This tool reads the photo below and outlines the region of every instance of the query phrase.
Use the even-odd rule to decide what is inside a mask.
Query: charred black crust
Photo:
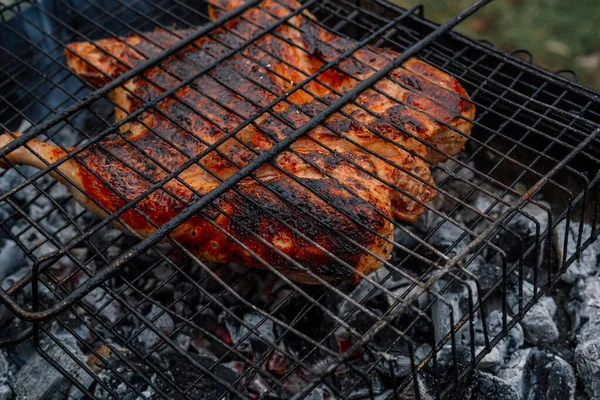
[[[250,202],[232,193],[225,194],[218,202],[232,204],[233,216],[244,224],[245,228],[235,223],[231,225],[231,233],[239,240],[246,243],[251,237],[250,231],[255,232],[267,240],[276,232],[289,229],[277,221],[276,217],[303,234],[310,240],[302,239],[298,234],[293,234],[293,248],[300,250],[308,246],[315,246],[309,241],[313,241],[354,267],[364,252],[351,241],[371,249],[376,236],[363,227],[367,227],[376,232],[380,232],[384,229],[386,222],[372,205],[360,198],[349,193],[336,181],[329,179],[317,179],[297,178],[306,188],[286,177],[281,177],[264,183],[273,192],[267,191],[259,184],[239,185],[240,191],[249,198]],[[354,272],[345,267],[333,258],[322,253],[304,257],[294,257],[300,264],[316,273],[342,278],[352,276]],[[264,254],[279,269],[301,269],[271,251]],[[357,222],[352,222],[344,213]],[[272,193],[277,192],[281,197]]]
[[[413,114],[411,114],[404,105],[397,105],[388,108],[385,112],[387,118],[393,123],[397,125],[403,126],[406,128],[412,127],[417,132],[421,134],[425,133],[427,131],[427,127],[423,123],[422,118],[425,118],[422,114],[420,119]]]

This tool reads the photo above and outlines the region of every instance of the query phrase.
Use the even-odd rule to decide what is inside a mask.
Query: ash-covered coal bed
[[[335,285],[364,309],[320,286],[302,286],[304,295],[269,273],[232,265],[208,264],[210,272],[159,245],[163,260],[154,249],[128,265],[120,274],[86,296],[80,304],[42,327],[39,352],[30,340],[0,353],[0,399],[82,399],[86,397],[78,387],[49,365],[45,358],[54,360],[83,387],[99,399],[177,398],[173,383],[193,399],[235,398],[220,384],[201,372],[204,368],[249,398],[287,398],[298,392],[383,315],[416,290],[405,276],[385,266],[368,276],[386,290],[376,290],[366,279],[357,284],[346,283]],[[573,255],[579,234],[576,222],[567,231],[565,221],[553,229],[552,246],[524,259],[523,268],[510,274],[503,302],[502,290],[492,290],[503,277],[503,266],[496,252],[483,249],[453,283],[448,276],[439,281],[355,354],[309,394],[311,400],[386,398],[413,399],[418,386],[419,398],[428,399],[453,379],[457,366],[470,364],[473,343],[477,353],[486,346],[480,311],[454,335],[455,349],[448,341],[418,375],[418,382],[394,394],[398,382],[412,374],[411,352],[416,363],[426,358],[455,323],[470,312],[469,305],[477,302],[476,278],[482,293],[493,293],[485,302],[485,321],[490,339],[502,330],[504,313],[510,320],[533,295],[534,283],[543,284],[543,265],[560,265],[563,254]],[[547,297],[542,297],[476,367],[453,388],[448,398],[481,399],[600,399],[600,245],[596,242],[585,250]],[[35,195],[38,189],[28,187],[17,193],[22,209],[42,222],[44,230],[55,233],[56,245],[21,220],[8,218],[13,211],[4,203],[0,209],[5,223],[0,231],[0,280],[5,290],[31,271],[32,263],[13,239],[17,238],[39,257],[80,234],[47,197]],[[446,220],[443,198],[432,204],[443,214],[429,211],[416,222],[396,231],[396,241],[408,249],[419,247],[419,238],[452,257],[469,243],[462,230]],[[83,245],[70,251],[93,274],[136,242],[112,228],[106,228]],[[52,304],[87,280],[88,275],[65,256],[42,274],[40,284],[41,306]],[[97,221],[75,202],[63,186],[46,177],[35,183],[63,206],[83,230]],[[540,224],[518,213],[507,224],[525,243],[547,228],[548,216],[539,207],[527,205],[524,210]],[[5,337],[17,336],[29,326],[0,306],[0,329]],[[491,198],[475,194],[468,199],[473,207],[489,215],[502,213],[504,205],[493,206]],[[510,257],[518,253],[515,237],[500,232],[492,241]],[[485,226],[472,211],[457,212],[451,218],[480,232]],[[0,190],[7,191],[23,178],[14,171],[7,171],[0,181]],[[454,180],[444,188],[461,199],[466,188]],[[26,287],[15,295],[20,304],[30,305],[31,287]],[[421,266],[415,260],[402,269],[418,278]],[[391,264],[399,264],[409,253],[396,250]],[[430,249],[417,250],[423,256],[432,257]],[[399,338],[398,331],[406,332],[409,338]],[[444,301],[435,301],[434,292]],[[567,234],[569,247],[563,248]],[[409,352],[408,339],[414,346]]]

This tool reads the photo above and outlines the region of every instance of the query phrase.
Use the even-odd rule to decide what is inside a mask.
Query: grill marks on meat
[[[475,110],[458,81],[417,58],[410,60],[356,99],[291,145],[291,151],[285,151],[217,200],[202,213],[186,221],[172,235],[201,259],[263,267],[248,249],[295,280],[314,282],[298,264],[327,279],[357,277],[354,271],[341,265],[340,260],[364,274],[375,269],[390,256],[394,231],[390,217],[413,222],[435,196],[429,165],[414,153],[434,163],[444,158],[435,148],[452,155],[462,150]],[[78,201],[101,217],[107,214],[86,197],[94,198],[111,213],[119,210],[195,155],[207,153],[194,165],[142,200],[136,208],[159,227],[199,198],[190,188],[204,195],[271,146],[307,122],[331,103],[400,54],[367,46],[327,71],[253,121],[213,151],[208,148],[324,65],[356,45],[353,41],[334,34],[315,23],[312,14],[302,13],[195,80],[121,128],[126,140],[118,137],[87,148],[74,160],[65,161],[59,168],[82,190],[71,188]],[[267,0],[229,23],[131,80],[111,94],[118,105],[115,116],[120,119],[197,72],[299,7],[295,0]],[[188,30],[171,33],[159,30],[145,35],[70,44],[65,52],[70,69],[94,86],[101,86],[192,32]],[[156,228],[135,210],[129,210],[119,219],[144,237]],[[211,0],[210,16],[214,19],[243,4],[243,0]],[[11,163],[44,164],[22,147],[7,157]],[[49,149],[48,145],[34,140],[28,144],[44,158],[61,158],[60,149],[49,155],[37,150]],[[12,139],[8,134],[0,137],[0,146]],[[429,148],[411,135],[433,146]]]

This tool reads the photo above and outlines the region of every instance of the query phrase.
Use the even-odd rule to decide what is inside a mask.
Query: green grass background
[[[566,68],[576,71],[580,78],[581,83],[600,89],[600,0],[495,0],[459,26],[456,30],[475,38],[488,40],[501,49],[508,51],[521,48],[531,51],[534,56],[535,63],[551,71]],[[425,17],[438,22],[444,21],[471,4],[475,0],[391,0],[404,7],[420,3],[425,5]]]

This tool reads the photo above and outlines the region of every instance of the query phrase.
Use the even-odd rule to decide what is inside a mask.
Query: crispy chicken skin
[[[259,267],[270,264],[295,281],[317,283],[305,268],[325,280],[354,279],[379,267],[391,254],[394,228],[391,220],[415,221],[436,194],[429,163],[445,160],[443,153],[453,155],[462,150],[470,132],[475,110],[459,81],[419,59],[413,58],[362,94],[279,155],[208,206],[203,212],[182,223],[171,235],[202,260],[237,263]],[[55,171],[50,173],[70,188],[78,202],[100,217],[118,211],[188,160],[202,152],[324,65],[355,46],[355,42],[324,29],[305,11],[205,73],[120,128],[125,138],[115,135],[62,162],[57,169],[72,181],[68,182]],[[331,103],[399,55],[392,51],[365,46],[337,66],[326,71],[227,140],[169,182],[141,200],[136,209],[126,211],[115,226],[128,233],[123,224],[145,237],[219,184],[272,145],[306,123]],[[299,7],[295,0],[267,0],[171,57],[112,92],[118,120],[182,81],[197,75],[198,71]],[[171,33],[159,29],[146,35],[73,43],[64,51],[70,70],[97,88],[193,32],[182,30]],[[10,153],[0,165],[27,164],[41,168],[66,156],[60,148],[34,139],[27,144],[39,157],[22,147]],[[209,14],[213,20],[243,4],[245,0],[210,0]],[[0,135],[0,148],[19,134]]]

